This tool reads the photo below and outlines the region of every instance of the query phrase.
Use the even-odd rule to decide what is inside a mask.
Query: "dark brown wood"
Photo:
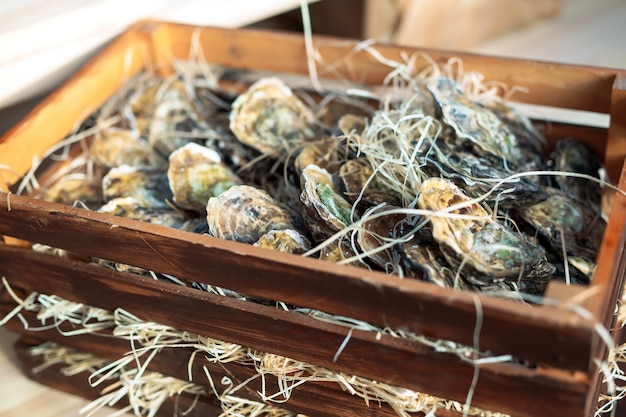
[[[318,381],[304,383],[293,390],[287,402],[274,404],[295,414],[300,413],[312,416],[328,417],[356,415],[376,417],[397,417],[397,413],[387,405],[372,401],[368,407],[365,400],[341,389],[338,384]],[[259,393],[263,391],[263,385],[268,396],[281,390],[274,375],[265,375],[262,381],[254,367],[237,363],[218,364],[206,359],[203,354],[198,354],[194,359],[192,369],[192,382],[210,388],[204,368],[207,369],[220,391],[222,378],[227,377],[234,381],[235,386],[251,378],[245,388],[231,394],[247,399],[259,402],[264,402]],[[23,335],[22,339],[29,338],[29,342],[36,345],[47,341],[88,353],[113,361],[122,357],[130,351],[130,342],[119,338],[112,338],[109,332],[99,335],[64,336],[56,330],[49,330],[33,332],[24,329],[21,322],[12,319],[6,327]],[[194,349],[186,348],[164,349],[155,356],[147,367],[149,371],[157,372],[186,381],[189,379],[187,366]],[[460,417],[460,414],[453,411],[441,410],[436,414],[441,417]],[[33,313],[26,313],[25,318],[33,326],[38,325]],[[8,310],[8,305],[0,305],[0,310]],[[35,336],[41,342],[33,342]],[[72,326],[61,326],[67,330]],[[83,383],[88,381],[85,375]],[[416,416],[423,415],[417,412]]]
[[[385,274],[262,249],[235,242],[228,242],[203,235],[199,235],[20,196],[0,194],[0,234],[46,244],[79,253],[133,265],[176,276],[182,279],[204,282],[270,300],[275,300],[362,320],[381,327],[405,328],[421,334],[471,345],[476,321],[476,302],[481,302],[483,317],[480,346],[489,350],[568,369],[587,370],[590,362],[592,342],[596,336],[591,322],[567,310],[548,307],[535,307],[443,288],[414,280],[402,280]]]
[[[438,353],[417,343],[357,330],[353,331],[347,345],[335,362],[333,358],[349,332],[345,327],[321,322],[304,315],[215,295],[134,275],[118,273],[103,267],[65,260],[20,249],[0,247],[0,274],[6,277],[11,285],[44,292],[51,287],[59,297],[110,310],[124,308],[144,320],[162,324],[288,357],[337,371],[355,374],[371,379],[464,402],[474,371],[473,366],[451,355]],[[581,416],[588,381],[584,375],[540,368],[535,370],[510,364],[480,365],[480,376],[472,401],[476,406],[523,416],[550,416],[565,409],[570,416]],[[518,403],[519,398],[550,398],[547,404],[533,401]],[[4,268],[10,258],[19,268]]]
[[[595,275],[598,281],[595,285],[601,285],[607,288],[605,296],[597,299],[596,308],[596,313],[603,326],[608,329],[615,329],[615,320],[614,307],[623,294],[626,277],[626,228],[619,229],[609,229],[605,234],[602,246],[598,257]],[[601,374],[596,363],[590,366],[590,390],[587,396],[586,413],[591,416],[597,407],[597,398],[602,387]],[[626,196],[618,192],[614,200],[610,220],[613,224],[625,222],[626,217]],[[599,358],[606,358],[608,353],[608,347],[600,342],[595,348],[594,357]],[[626,189],[626,164],[622,171],[619,185],[622,190]]]

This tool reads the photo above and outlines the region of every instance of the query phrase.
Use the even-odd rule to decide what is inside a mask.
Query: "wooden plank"
[[[397,413],[392,408],[373,399],[369,405],[361,398],[341,389],[337,383],[314,381],[305,383],[292,390],[288,401],[275,404],[294,413],[302,413],[313,416],[328,417],[358,415],[375,417],[397,417]],[[191,380],[210,389],[204,367],[208,370],[219,391],[222,386],[217,382],[226,377],[232,380],[235,386],[250,379],[245,388],[233,393],[233,395],[253,401],[262,402],[261,392],[271,395],[281,390],[276,377],[269,374],[252,379],[257,373],[255,367],[232,362],[222,364],[207,360],[204,355],[200,354],[195,356],[191,370]],[[64,336],[56,329],[33,332],[24,329],[21,322],[15,319],[6,324],[13,331],[21,333],[30,340],[35,337],[42,342],[35,343],[52,342],[113,361],[121,358],[130,351],[130,342],[119,338],[112,338],[109,333],[98,335],[87,334],[78,336]],[[194,352],[191,348],[162,349],[151,361],[146,370],[160,373],[185,381],[189,380],[188,363]],[[460,417],[459,413],[443,409],[436,414],[441,417]],[[27,313],[23,316],[33,327],[38,326],[34,313]],[[11,306],[6,303],[0,303],[0,311],[8,312]],[[71,326],[61,326],[62,329],[71,330]],[[83,383],[87,381],[85,376]]]
[[[476,314],[476,299],[482,304],[483,320],[480,345],[485,349],[567,369],[588,370],[592,344],[596,336],[591,322],[565,309],[531,306],[439,287],[416,280],[404,280],[382,273],[325,262],[284,253],[269,252],[260,248],[117,217],[15,195],[0,194],[0,234],[49,245],[70,251],[132,265],[176,276],[181,279],[204,282],[270,300],[275,300],[362,320],[380,327],[402,328],[433,337],[472,345]]]
[[[293,313],[262,305],[214,295],[190,288],[156,281],[150,278],[116,272],[104,267],[61,259],[20,249],[0,247],[0,273],[14,286],[44,292],[54,288],[54,294],[63,298],[112,311],[119,306],[146,321],[154,322],[310,363],[340,372],[344,372],[458,401],[464,401],[474,373],[474,366],[452,355],[437,352],[419,343],[359,330],[352,331],[347,345],[338,357],[333,358],[349,333],[345,327],[318,321],[302,314]],[[587,378],[581,373],[562,372],[540,368],[532,369],[511,364],[480,364],[480,377],[475,389],[473,404],[488,409],[511,413],[521,416],[549,416],[565,409],[570,416],[579,416],[587,387]],[[541,398],[551,399],[549,405],[531,401],[521,404],[517,403],[518,398]]]
[[[614,81],[611,99],[610,123],[605,158],[608,171],[611,179],[616,183],[619,179],[625,164],[626,152],[626,75],[618,75]]]
[[[486,80],[501,81],[510,87],[517,86],[525,88],[528,92],[516,94],[513,100],[522,102],[555,107],[590,111],[609,114],[611,105],[611,88],[616,75],[626,73],[622,70],[543,62],[510,58],[493,57],[468,53],[444,52],[431,49],[420,49],[376,43],[370,46],[387,59],[403,62],[403,55],[427,55],[435,61],[441,63],[453,57],[462,59],[464,71],[475,71],[484,75]],[[144,26],[137,26],[137,30],[151,32],[161,41],[155,46],[180,59],[187,59],[189,55],[192,35],[198,36],[205,58],[210,62],[246,69],[262,69],[270,71],[307,74],[307,57],[302,34],[248,30],[244,31],[215,28],[200,28],[178,24],[150,23]],[[344,78],[370,84],[379,85],[392,69],[384,65],[372,55],[362,49],[364,44],[359,41],[318,36],[314,37],[314,47],[326,64],[317,66],[319,77]],[[420,60],[417,68],[423,68],[429,65],[428,61]],[[169,35],[165,36],[160,31],[167,31]]]

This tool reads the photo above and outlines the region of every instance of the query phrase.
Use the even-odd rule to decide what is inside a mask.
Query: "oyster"
[[[376,216],[374,219],[363,218],[361,227],[356,230],[356,241],[362,254],[363,254],[376,265],[384,270],[388,270],[392,269],[392,265],[397,265],[398,261],[399,255],[396,249],[397,243],[394,241],[403,236],[405,227],[409,221],[406,214],[399,213],[385,213],[380,217]],[[394,207],[383,207],[382,213],[387,212],[394,209]]]
[[[153,149],[166,159],[172,152],[188,143],[204,138],[207,129],[206,125],[199,120],[199,111],[193,100],[193,93],[188,92],[182,79],[170,83],[166,80],[155,93],[154,111],[151,116],[148,129],[149,133],[148,139]]]
[[[233,104],[230,119],[230,127],[232,131],[239,140],[264,154],[275,155],[292,147],[291,143],[311,138],[315,135],[312,125],[314,121],[314,114],[307,106],[294,95],[291,89],[278,78],[271,77],[261,79],[252,85],[246,93],[239,95]]]
[[[99,175],[92,178],[85,174],[71,173],[58,179],[48,186],[45,186],[38,197],[44,200],[69,205],[73,205],[79,202],[89,207],[96,208],[104,203],[103,198]]]
[[[320,260],[337,263],[344,263],[348,265],[361,267],[365,266],[363,262],[356,259],[347,263],[344,261],[355,257],[357,253],[352,245],[346,240],[340,239],[324,245],[320,252],[319,257]]]
[[[102,183],[103,195],[106,201],[121,197],[133,197],[138,200],[141,206],[148,208],[170,208],[168,202],[172,197],[168,184],[166,174],[164,170],[145,167],[133,167],[126,165],[122,165],[111,169],[103,178]]]
[[[293,229],[286,229],[282,230],[271,230],[260,237],[258,241],[254,243],[254,246],[270,249],[281,252],[300,254],[307,252],[311,247],[309,240],[298,231]]]
[[[384,203],[394,206],[400,206],[402,202],[402,196],[384,183],[379,176],[375,174],[372,167],[366,158],[362,158],[351,159],[345,162],[341,167],[339,175],[346,190],[346,196],[353,204],[360,200],[368,206],[375,206]]]
[[[424,182],[418,198],[418,205],[420,209],[433,212],[428,216],[432,224],[433,236],[449,263],[455,267],[466,266],[468,271],[462,270],[462,274],[471,282],[478,285],[500,280],[516,280],[520,278],[548,278],[555,269],[545,258],[545,253],[542,247],[534,244],[524,236],[506,227],[491,217],[484,208],[474,202],[453,183],[442,178],[430,178]]]
[[[264,234],[272,230],[295,229],[294,218],[290,212],[266,192],[248,185],[235,185],[216,197],[210,198],[207,205],[207,220],[209,233],[214,237],[252,244],[259,240]]]
[[[468,285],[461,279],[457,279],[455,272],[451,269],[446,260],[438,245],[432,238],[432,231],[429,225],[422,225],[414,234],[413,238],[398,245],[398,250],[402,257],[406,275],[414,278],[418,278],[445,288],[464,288]]]
[[[548,188],[549,198],[539,203],[520,209],[520,213],[524,220],[530,224],[542,235],[547,239],[550,245],[557,253],[561,253],[564,244],[567,255],[582,256],[590,260],[595,259],[601,244],[606,226],[605,222],[596,211],[586,206],[577,204],[577,200],[570,197],[566,194],[555,189]]]
[[[602,165],[594,155],[591,150],[585,143],[573,138],[567,138],[556,143],[556,147],[551,156],[554,170],[582,174],[595,178],[600,179],[599,174]],[[601,209],[602,192],[601,187],[598,183],[591,180],[577,177],[563,175],[556,177],[556,182],[561,190],[572,198],[586,205],[600,213]]]
[[[486,197],[488,202],[497,203],[506,207],[518,207],[541,201],[547,197],[542,186],[529,177],[523,177],[504,182],[494,189],[498,182],[507,178],[512,174],[500,161],[489,155],[477,155],[471,149],[453,142],[455,138],[442,138],[437,140],[429,154],[417,158],[420,162],[432,176],[440,176],[452,181],[472,197],[484,196],[487,192],[492,192]]]
[[[511,169],[518,166],[523,157],[516,137],[506,124],[501,121],[491,110],[465,96],[460,87],[455,81],[447,78],[438,78],[429,83],[428,87],[439,106],[442,114],[443,120],[454,129],[458,138],[471,143],[482,152],[490,154],[502,159],[505,166]]]
[[[89,151],[94,160],[101,165],[105,167],[110,168],[126,164],[130,166],[146,166],[155,167],[164,166],[166,161],[155,152],[149,143],[134,131],[126,129],[114,128],[110,128],[101,131],[96,134]]]
[[[340,142],[335,137],[326,137],[304,146],[298,154],[294,161],[294,167],[299,174],[309,165],[315,165],[330,172],[338,172],[342,164],[345,159],[339,147]]]
[[[170,154],[167,175],[174,200],[178,206],[199,212],[204,214],[209,198],[217,196],[234,185],[242,184],[240,178],[223,164],[218,153],[213,150],[195,143],[189,143]]]
[[[304,206],[306,213],[303,217],[309,229],[314,240],[320,241],[325,239],[352,223],[354,218],[358,216],[353,212],[352,207],[336,190],[330,174],[326,170],[315,165],[309,165],[302,171],[301,178],[301,191],[300,199]]]
[[[147,208],[137,199],[133,197],[120,197],[109,201],[98,210],[98,212],[106,213],[111,215],[123,217],[145,222],[179,229],[183,226],[186,220],[184,213],[170,209],[161,209]]]

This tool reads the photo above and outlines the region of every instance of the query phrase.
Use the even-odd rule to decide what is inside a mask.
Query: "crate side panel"
[[[20,123],[15,126],[0,139],[0,166],[11,169],[0,169],[0,178],[10,186],[20,179],[31,167],[34,158],[41,159],[54,145],[62,140],[84,120],[92,114],[130,78],[140,70],[150,58],[149,46],[146,42],[146,38],[137,36],[134,32],[126,32],[87,64],[68,81],[44,100]]]
[[[110,310],[120,307],[144,320],[162,324],[292,358],[338,371],[345,372],[463,402],[474,375],[474,366],[455,356],[441,353],[421,344],[361,330],[350,331],[344,327],[318,321],[309,317],[243,301],[231,299],[134,275],[117,273],[103,267],[64,260],[17,249],[0,249],[0,253],[11,254],[12,259],[19,260],[19,271],[0,270],[12,286],[24,286],[41,292],[53,288],[55,294],[63,298]],[[587,388],[587,381],[582,375],[546,373],[512,365],[500,366],[480,365],[480,377],[474,393],[474,403],[480,407],[527,416],[554,415],[555,411],[549,405],[532,402],[516,404],[517,398],[558,398],[560,410],[567,409],[573,415],[579,415]],[[348,344],[337,358],[337,351],[349,335]]]
[[[21,196],[0,195],[0,233],[65,249],[74,252],[133,265],[150,270],[169,274],[188,281],[199,281],[263,298],[279,301],[358,319],[383,327],[406,329],[429,336],[472,345],[476,316],[476,299],[481,302],[483,317],[481,345],[493,351],[569,369],[588,370],[593,327],[586,319],[564,309],[550,308],[536,308],[511,302],[443,288],[415,280],[401,280],[385,274],[282,253],[275,253],[248,245],[216,239],[205,235],[198,235]]]
[[[500,81],[511,87],[517,86],[527,90],[514,96],[516,101],[555,107],[606,113],[610,111],[610,94],[613,81],[618,70],[515,59],[405,47],[383,44],[372,44],[350,40],[317,36],[313,38],[314,48],[324,62],[316,64],[319,77],[348,79],[370,84],[380,84],[393,68],[381,62],[378,55],[397,63],[405,62],[406,55],[426,55],[434,61],[441,63],[453,58],[461,58],[464,71],[475,71],[484,75],[486,80]],[[167,44],[156,45],[178,59],[188,59],[192,49],[192,39],[197,38],[202,49],[204,58],[210,62],[246,69],[308,74],[307,57],[303,36],[299,34],[252,30],[236,30],[216,28],[200,28],[191,26],[163,23],[157,30],[168,30]],[[422,70],[430,65],[429,60],[420,59],[417,67]],[[155,32],[155,26],[148,26],[146,30]]]
[[[162,350],[151,359],[146,369],[186,381],[191,377],[191,381],[209,388],[209,382],[205,369],[209,372],[211,379],[216,382],[226,377],[233,381],[235,386],[247,381],[244,388],[232,394],[245,399],[260,402],[264,401],[261,392],[267,396],[273,395],[281,390],[278,380],[274,375],[264,374],[262,379],[253,366],[233,362],[217,363],[200,355],[192,348],[172,348]],[[344,390],[337,384],[314,381],[300,385],[291,391],[287,402],[282,402],[283,396],[276,396],[280,407],[295,413],[304,413],[308,415],[325,417],[362,415],[367,416],[394,417],[398,415],[391,407],[372,401],[368,407],[365,400]],[[64,336],[56,329],[37,332],[25,330],[22,323],[15,319],[6,324],[8,328],[21,334],[35,345],[45,342],[51,342],[112,361],[122,358],[131,350],[129,341],[110,337],[106,334],[106,339],[97,335]],[[34,313],[27,313],[23,316],[34,328],[38,323]],[[436,414],[441,417],[460,417],[459,413],[443,410]],[[11,306],[0,304],[0,313],[9,311]],[[72,330],[71,326],[60,326],[64,330]],[[189,360],[193,360],[190,369],[188,366]],[[217,386],[220,391],[223,389],[218,382]],[[38,338],[41,342],[35,342],[34,337]]]

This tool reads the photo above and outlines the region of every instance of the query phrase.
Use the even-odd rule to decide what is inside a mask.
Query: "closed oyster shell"
[[[168,184],[166,174],[164,170],[145,167],[133,167],[126,165],[113,168],[103,177],[102,183],[103,195],[106,201],[122,197],[134,197],[139,201],[142,207],[149,208],[170,208],[168,202],[172,197]]]
[[[155,152],[151,145],[134,131],[125,129],[108,128],[96,134],[89,150],[90,154],[96,162],[105,167],[110,168],[122,165],[155,167],[164,166],[166,161]]]
[[[272,230],[294,229],[294,219],[291,213],[265,191],[246,185],[236,185],[216,197],[210,198],[207,205],[207,220],[209,233],[214,237],[252,244],[259,240],[264,234]]]
[[[233,104],[230,119],[230,127],[232,131],[239,140],[265,154],[275,155],[282,151],[290,148],[290,142],[297,141],[313,137],[315,133],[311,127],[314,120],[314,113],[293,94],[292,90],[280,79],[273,77],[261,79],[252,85],[247,92],[239,95]]]
[[[353,219],[352,206],[336,190],[333,183],[331,175],[326,170],[315,165],[308,165],[303,171],[301,175],[301,193],[300,198],[306,212],[303,218],[309,229],[314,240],[319,241],[327,238],[352,223]]]
[[[309,240],[298,231],[293,229],[286,229],[282,230],[271,230],[260,237],[258,241],[254,243],[254,246],[270,249],[281,252],[300,254],[307,252],[311,247]]]
[[[172,153],[169,158],[169,167],[167,173],[170,188],[173,194],[173,200],[179,206],[186,209],[194,210],[203,214],[209,199],[218,195],[235,185],[241,184],[239,177],[223,164],[218,153],[209,148],[193,143],[189,143]]]
[[[516,136],[503,121],[501,121],[495,113],[464,95],[459,85],[454,81],[448,78],[437,78],[429,83],[428,88],[433,95],[441,110],[443,120],[454,129],[459,139],[469,141],[479,150],[503,159],[506,166],[515,167],[519,165],[523,158]]]
[[[470,282],[477,284],[507,279],[514,280],[527,277],[549,277],[554,270],[553,265],[546,261],[543,248],[532,243],[522,235],[506,227],[488,215],[487,211],[477,203],[470,202],[470,198],[452,182],[441,178],[430,178],[424,182],[418,198],[419,209],[432,211],[430,218],[433,230],[433,237],[438,243],[448,262],[457,267],[470,268],[464,274]],[[453,217],[459,215],[467,217]]]

